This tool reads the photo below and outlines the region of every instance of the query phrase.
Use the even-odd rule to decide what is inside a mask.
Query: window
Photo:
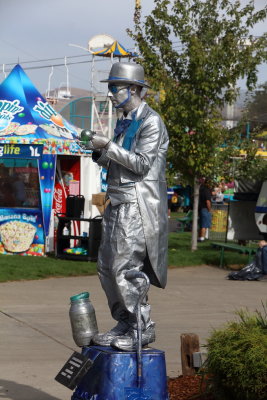
[[[37,160],[31,159],[13,159],[7,158],[0,160],[0,207],[10,208],[14,207],[27,208],[40,208],[40,193]]]

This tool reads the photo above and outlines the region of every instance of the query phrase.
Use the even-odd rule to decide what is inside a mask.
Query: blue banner
[[[38,160],[39,173],[40,189],[42,207],[44,227],[45,235],[48,236],[50,223],[51,214],[53,199],[54,187],[55,179],[56,159],[56,155],[48,154],[44,154],[42,158]]]
[[[42,157],[43,150],[43,146],[41,145],[37,145],[31,144],[31,145],[9,144],[3,144],[1,145],[0,146],[0,158],[31,158],[38,158]]]

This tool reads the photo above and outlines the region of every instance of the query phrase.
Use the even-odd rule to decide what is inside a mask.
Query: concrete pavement
[[[73,342],[68,314],[70,296],[83,291],[89,291],[92,302],[95,308],[100,332],[113,327],[114,322],[110,316],[105,296],[96,275],[91,277],[56,278],[34,281],[0,283],[0,400],[65,400],[70,399],[72,391],[57,383],[54,378],[73,351],[80,351]],[[261,308],[261,301],[266,301],[267,293],[267,282],[229,281],[225,279],[227,271],[213,267],[201,266],[176,269],[170,269],[167,288],[163,290],[154,287],[150,288],[149,297],[152,308],[152,319],[156,322],[157,342],[152,346],[166,351],[167,374],[174,377],[181,373],[180,356],[180,334],[185,333],[197,333],[202,345],[213,329],[234,318],[234,312],[242,307],[248,307],[250,311]]]

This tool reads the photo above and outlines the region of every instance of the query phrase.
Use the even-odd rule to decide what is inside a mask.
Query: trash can
[[[227,236],[228,222],[228,204],[212,204],[211,212],[212,216],[212,220],[211,227],[209,231],[209,239],[214,240],[222,241],[226,241]]]
[[[100,246],[102,227],[102,219],[101,215],[91,219],[90,221],[89,236],[88,253],[90,256],[92,260],[97,260],[99,246]]]
[[[78,218],[83,216],[84,211],[84,207],[85,199],[83,195],[68,195],[66,199],[66,215],[67,217],[71,217]]]

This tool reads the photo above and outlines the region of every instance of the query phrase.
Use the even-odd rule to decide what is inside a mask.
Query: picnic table
[[[258,248],[248,247],[233,243],[221,242],[213,242],[211,243],[212,247],[217,248],[221,250],[220,255],[220,268],[224,267],[224,250],[226,249],[230,251],[235,251],[244,254],[248,254],[248,264],[251,260],[252,256],[256,253],[257,249]]]

